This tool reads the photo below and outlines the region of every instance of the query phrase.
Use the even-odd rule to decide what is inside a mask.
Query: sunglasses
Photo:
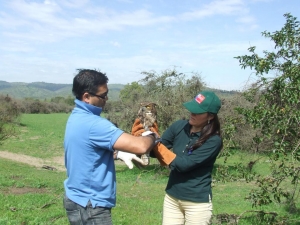
[[[107,93],[104,95],[98,95],[91,92],[89,92],[90,95],[95,96],[104,100],[106,100],[108,98]]]

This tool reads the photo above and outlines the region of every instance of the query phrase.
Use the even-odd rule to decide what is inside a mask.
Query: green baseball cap
[[[219,98],[214,92],[210,91],[203,91],[196,95],[196,96],[194,99],[188,102],[183,103],[183,105],[186,109],[192,113],[199,114],[208,112],[211,113],[217,114],[219,111],[221,107],[221,102]]]

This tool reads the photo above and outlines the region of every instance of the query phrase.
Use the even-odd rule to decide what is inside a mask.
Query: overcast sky
[[[110,84],[115,83],[127,84],[142,79],[141,71],[155,71],[159,73],[165,70],[175,68],[189,76],[194,72],[200,74],[209,87],[227,90],[240,90],[252,79],[250,70],[242,70],[238,62],[234,57],[247,54],[249,46],[256,46],[259,51],[272,49],[272,41],[261,36],[261,32],[266,30],[272,32],[281,29],[286,21],[283,15],[288,12],[300,20],[300,0],[161,0],[14,0],[0,0],[0,80],[11,82],[33,82],[66,83],[70,84],[78,68],[98,69],[107,74]]]

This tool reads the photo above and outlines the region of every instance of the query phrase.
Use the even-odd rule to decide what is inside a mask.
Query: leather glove
[[[134,154],[126,152],[118,151],[117,155],[117,159],[121,159],[128,167],[130,169],[134,168],[133,167],[133,160],[135,161],[134,163],[136,166],[136,163],[144,166],[144,163],[142,159],[138,157]]]
[[[153,148],[152,152],[153,151],[156,157],[162,166],[166,166],[170,165],[171,162],[176,158],[176,154],[175,154],[162,144],[160,143],[159,143]]]
[[[135,135],[138,131],[143,130],[143,132],[145,131],[143,127],[143,123],[142,125],[139,118],[135,119],[135,120],[131,130],[131,134],[135,136],[141,136],[139,135]]]
[[[142,124],[140,119],[139,118],[135,119],[135,120],[131,130],[131,134],[134,136],[148,136],[150,131],[151,134],[152,132],[156,134],[155,138],[158,140],[160,139],[157,139],[160,136],[158,132],[158,127],[157,122],[154,122],[152,126],[152,127],[148,128],[151,130],[149,131],[146,131],[144,128],[143,124]],[[150,156],[149,154],[145,154],[140,157],[143,159],[144,159],[144,163],[142,167],[140,163],[136,163],[134,160],[133,162],[140,170],[143,166],[148,165],[149,165],[150,160]],[[147,132],[148,132],[148,133],[144,133]]]
[[[140,136],[146,131],[141,123],[139,118],[135,119],[135,120],[131,130],[131,134],[135,136]],[[158,127],[157,122],[153,122],[155,123],[149,128],[150,130],[151,131],[155,133],[159,136]]]

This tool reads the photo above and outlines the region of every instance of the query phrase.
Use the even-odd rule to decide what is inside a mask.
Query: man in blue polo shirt
[[[72,91],[75,96],[75,106],[67,122],[64,141],[65,157],[65,164],[67,171],[67,178],[64,182],[65,193],[64,204],[70,224],[99,224],[112,225],[111,212],[111,208],[115,206],[116,200],[116,178],[114,160],[113,154],[115,149],[121,150],[118,157],[126,160],[134,158],[135,154],[143,154],[147,153],[153,148],[156,138],[152,135],[136,137],[126,133],[117,127],[108,120],[100,116],[103,107],[108,99],[107,95],[109,90],[107,85],[108,79],[106,75],[96,70],[91,70],[83,69],[74,77]]]

